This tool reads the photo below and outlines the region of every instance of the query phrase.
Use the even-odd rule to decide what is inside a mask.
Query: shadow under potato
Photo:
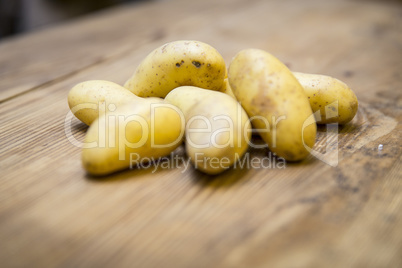
[[[264,168],[268,170],[285,168],[287,164],[284,159],[277,157],[266,148],[256,148],[250,147],[243,157],[230,168],[219,174],[215,175],[208,175],[196,169],[187,156],[185,152],[185,145],[183,144],[168,156],[162,157],[153,161],[145,162],[136,165],[129,169],[119,171],[106,176],[94,176],[87,174],[86,178],[91,181],[98,182],[114,182],[127,179],[137,179],[154,178],[160,176],[165,172],[170,172],[174,171],[175,176],[182,174],[186,175],[191,179],[193,183],[201,185],[202,187],[221,188],[228,188],[236,184],[240,183],[248,172],[252,172],[253,169],[259,169]],[[258,140],[253,142],[258,142],[259,138],[252,138]]]
[[[338,133],[351,133],[349,134],[358,133],[360,130],[360,125],[353,121],[343,125],[333,124],[327,124],[317,125],[317,132],[319,133],[323,133],[327,132],[330,128],[337,127],[338,129]]]

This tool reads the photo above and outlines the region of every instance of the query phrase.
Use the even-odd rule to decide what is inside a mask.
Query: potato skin
[[[352,90],[343,82],[337,79],[325,75],[301,73],[302,72],[292,72],[302,86],[309,100],[312,110],[315,114],[316,124],[325,124],[334,123],[345,124],[351,121],[357,113],[358,107],[358,101],[356,96]],[[220,91],[234,98],[236,98],[231,88],[227,78],[224,79],[225,83]],[[320,110],[319,114],[315,113]]]
[[[190,86],[183,86],[175,89],[166,96],[165,100],[179,107],[183,113],[186,119],[186,152],[192,162],[196,168],[208,174],[214,175],[222,172],[230,167],[246,152],[251,136],[251,126],[247,115],[238,102],[231,97],[221,92],[212,91]],[[195,129],[206,129],[207,125],[206,121],[193,119],[201,117],[206,119],[210,124],[211,128],[201,133],[192,132]],[[209,144],[204,148],[200,148],[196,145],[203,145]],[[231,127],[229,120],[234,124]],[[228,129],[234,130],[229,133]]]
[[[131,78],[126,82],[124,86],[138,96],[143,97],[160,97],[164,98],[170,91],[179,86],[194,86],[217,91],[221,89],[226,70],[225,64],[224,60],[217,50],[207,44],[197,41],[189,41],[183,40],[165,44],[151,52],[140,64]]]
[[[236,99],[236,97],[233,92],[230,86],[230,84],[228,78],[225,78],[224,81],[224,83],[220,91],[221,92],[222,92],[230,96],[235,99]]]
[[[236,97],[248,114],[254,126],[258,129],[261,136],[268,145],[271,151],[289,161],[298,161],[306,158],[309,154],[310,149],[314,146],[316,134],[316,127],[309,102],[301,86],[297,80],[286,66],[276,58],[267,52],[257,49],[246,49],[241,51],[233,58],[229,68],[228,76],[230,85],[233,92]]]
[[[68,98],[68,104],[70,109],[77,118],[87,125],[91,125],[94,120],[111,108],[115,108],[130,102],[137,102],[143,100],[125,88],[115,83],[101,80],[92,80],[80,83],[76,85],[69,91]]]
[[[184,133],[184,122],[178,109],[158,98],[150,98],[142,100],[135,105],[127,104],[118,108],[113,112],[109,112],[94,121],[88,130],[85,139],[87,146],[83,148],[82,155],[82,164],[84,168],[89,174],[97,176],[103,176],[130,167],[130,154],[136,154],[133,158],[132,165],[138,164],[146,158],[152,158],[156,159],[169,154],[181,144]],[[153,130],[151,127],[152,114],[151,113],[151,105],[163,105],[155,110],[153,125]],[[158,148],[152,145],[151,135],[153,135],[155,144],[167,146]],[[134,144],[139,143],[138,146],[130,145],[130,143]]]
[[[356,96],[352,90],[343,82],[329,76],[314,74],[309,74],[297,72],[293,72],[294,76],[298,79],[299,83],[302,85],[311,105],[313,112],[320,111],[320,118],[316,116],[317,124],[323,124],[334,123],[345,124],[351,121],[357,113],[358,107],[358,101]]]

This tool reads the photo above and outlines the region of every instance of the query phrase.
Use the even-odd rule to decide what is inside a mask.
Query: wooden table
[[[175,0],[124,6],[36,32],[1,41],[0,46],[0,161],[1,169],[0,192],[0,266],[5,267],[312,267],[402,267],[402,173],[401,169],[402,67],[402,6],[400,1],[305,1],[211,0],[197,1]],[[218,49],[228,63],[239,49],[254,47],[270,51],[294,70],[331,75],[345,81],[355,90],[360,103],[358,114],[352,123],[339,128],[339,133],[330,137],[338,141],[338,164],[334,167],[315,157],[298,164],[286,163],[285,168],[249,168],[230,170],[214,178],[181,166],[170,169],[134,169],[101,179],[95,179],[86,175],[80,164],[80,150],[66,138],[65,119],[69,111],[66,99],[69,88],[84,80],[100,79],[123,83],[150,51],[166,42],[181,39],[193,39],[206,42]],[[74,118],[70,129],[75,140],[82,141],[87,127]],[[320,128],[316,150],[325,149],[326,128]],[[268,150],[250,150],[250,157],[267,158]]]

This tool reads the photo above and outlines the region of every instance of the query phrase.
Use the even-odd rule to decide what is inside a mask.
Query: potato
[[[314,113],[317,124],[321,124],[336,123],[345,124],[352,120],[357,113],[358,103],[356,96],[352,90],[343,82],[337,79],[328,76],[315,74],[309,74],[297,72],[292,72],[302,86],[310,102],[310,105]],[[220,91],[234,98],[236,98],[228,82],[228,79],[225,79],[225,83]]]
[[[185,123],[179,110],[171,104],[167,104],[158,98],[150,98],[142,100],[135,105],[128,104],[119,107],[113,112],[109,112],[95,120],[88,129],[85,139],[85,146],[82,152],[82,165],[89,174],[98,176],[110,174],[116,171],[132,167],[141,162],[150,159],[155,160],[170,153],[182,143],[182,139],[184,135],[184,127]]]
[[[233,93],[229,83],[227,69],[225,71],[225,75],[224,82],[220,91],[221,92],[222,92],[230,96],[235,99],[236,99],[235,95]]]
[[[137,102],[143,100],[125,88],[112,82],[99,80],[93,80],[80,83],[73,87],[68,94],[68,104],[72,112],[76,117],[87,125],[91,125],[94,120],[109,110],[113,110],[117,107],[132,102]]]
[[[207,44],[197,41],[176,41],[164,45],[151,52],[140,64],[131,78],[126,82],[124,86],[138,96],[143,97],[160,97],[164,98],[170,91],[179,86],[194,86],[219,91],[222,87],[226,69],[224,60],[217,50]]]
[[[230,86],[228,78],[225,78],[224,81],[224,83],[221,90],[220,91],[230,96],[235,99],[236,99],[236,97],[233,92]]]
[[[305,92],[310,102],[313,112],[319,111],[319,113],[315,113],[317,123],[320,124],[336,123],[345,124],[352,120],[357,112],[358,107],[358,103],[355,93],[343,82],[329,76],[314,74],[308,74],[296,72],[293,72],[294,76],[298,79],[299,83],[303,86]]]
[[[304,159],[309,155],[310,149],[314,146],[316,134],[316,126],[310,105],[302,87],[297,80],[286,66],[276,58],[267,52],[257,49],[246,49],[241,51],[233,58],[229,68],[228,77],[232,91],[247,113],[263,139],[268,145],[271,151],[289,161],[296,161]]]
[[[181,109],[186,119],[186,152],[192,162],[196,168],[208,174],[217,174],[222,172],[232,166],[247,150],[251,135],[251,126],[247,115],[238,102],[229,96],[223,93],[190,86],[183,86],[175,89],[166,96],[165,100],[175,105]]]

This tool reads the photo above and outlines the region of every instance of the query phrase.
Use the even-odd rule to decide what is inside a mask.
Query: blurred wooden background
[[[76,17],[122,4],[128,2],[132,2],[153,1],[151,0],[0,0],[0,38],[31,31],[39,28],[48,27],[53,24],[62,22]]]
[[[333,1],[311,0],[302,1],[256,0],[189,1],[171,0],[124,5],[31,33],[4,39],[0,44],[0,262],[3,267],[328,267],[402,267],[402,173],[401,169],[402,69],[402,1],[346,0]],[[133,169],[101,179],[88,177],[80,165],[80,149],[72,144],[66,135],[67,93],[72,86],[84,80],[103,79],[123,84],[144,57],[155,48],[167,42],[180,39],[196,39],[210,44],[219,50],[227,62],[241,49],[253,47],[270,51],[294,70],[331,75],[344,81],[354,89],[360,103],[358,114],[350,124],[339,128],[339,133],[327,137],[325,128],[319,128],[315,150],[324,153],[327,141],[338,141],[338,165],[334,167],[319,159],[312,157],[301,163],[287,163],[285,167],[232,169],[216,177],[205,176],[192,168],[185,170],[183,165],[170,169]],[[87,127],[74,118],[70,125],[73,137],[82,142]],[[267,149],[249,151],[251,157],[275,161]],[[175,155],[183,155],[183,148],[179,148]]]

